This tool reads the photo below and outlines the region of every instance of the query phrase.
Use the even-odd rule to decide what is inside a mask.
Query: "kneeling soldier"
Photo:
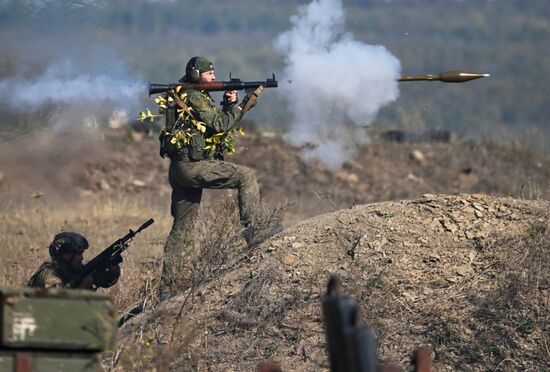
[[[51,258],[51,262],[44,262],[32,276],[29,281],[28,286],[34,287],[53,288],[74,288],[95,290],[99,287],[106,288],[110,287],[116,283],[120,276],[120,268],[118,263],[102,271],[95,271],[82,279],[83,257],[83,253],[89,246],[87,239],[83,236],[77,233],[71,232],[61,232],[55,236],[53,241],[49,247],[49,251]]]

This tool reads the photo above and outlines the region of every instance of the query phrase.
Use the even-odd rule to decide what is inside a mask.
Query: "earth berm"
[[[427,194],[419,199],[368,204],[318,216],[302,222],[268,239],[249,253],[243,251],[224,264],[217,275],[135,318],[123,326],[119,343],[118,366],[122,368],[146,366],[175,370],[251,371],[262,359],[274,359],[286,371],[310,371],[329,370],[320,303],[329,275],[335,273],[342,278],[347,293],[360,303],[363,321],[377,330],[380,359],[408,369],[412,350],[420,346],[429,346],[433,352],[435,370],[543,370],[549,366],[548,334],[549,306],[549,202],[488,196],[483,194],[435,195]]]

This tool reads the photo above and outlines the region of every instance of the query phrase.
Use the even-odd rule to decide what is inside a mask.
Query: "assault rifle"
[[[80,277],[73,286],[75,287],[87,276],[96,271],[100,271],[118,263],[122,262],[122,258],[121,254],[128,248],[129,241],[135,237],[140,232],[154,223],[154,219],[150,218],[135,231],[131,230],[123,237],[117,240],[87,263],[83,266],[82,273]]]
[[[196,90],[213,91],[240,90],[244,90],[249,91],[254,90],[261,86],[265,88],[274,88],[278,87],[278,82],[275,77],[275,74],[272,74],[272,78],[268,78],[264,81],[258,81],[246,82],[236,78],[232,78],[228,81],[217,81],[201,83],[175,83],[165,84],[149,83],[149,96],[156,94],[168,92],[170,90],[179,87],[183,90],[192,89]]]

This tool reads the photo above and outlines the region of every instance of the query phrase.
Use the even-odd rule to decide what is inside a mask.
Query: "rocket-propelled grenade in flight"
[[[461,83],[481,78],[490,76],[490,74],[486,74],[470,72],[458,71],[448,71],[435,74],[431,74],[411,76],[403,76],[396,80],[400,82],[415,81],[439,81],[449,83]]]

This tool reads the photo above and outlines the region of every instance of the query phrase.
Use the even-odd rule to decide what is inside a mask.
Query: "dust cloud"
[[[48,0],[0,1],[0,14],[6,15],[5,22],[0,29],[2,37],[0,68],[0,114],[2,121],[0,128],[0,199],[9,200],[16,195],[45,194],[50,199],[65,201],[79,195],[80,190],[74,186],[73,180],[85,174],[88,162],[103,161],[109,155],[105,137],[94,128],[116,123],[122,125],[135,118],[147,99],[146,80],[136,72],[135,66],[124,57],[120,39],[112,40],[112,34],[106,26],[96,21],[108,2],[85,0],[52,1]]]
[[[331,168],[337,168],[356,153],[358,146],[368,143],[369,139],[365,129],[373,120],[380,109],[397,99],[398,95],[397,79],[400,75],[400,61],[381,45],[371,45],[355,40],[352,34],[345,31],[345,16],[342,0],[315,0],[299,9],[298,14],[291,17],[291,29],[279,35],[274,42],[275,49],[285,56],[286,66],[284,70],[280,92],[285,100],[292,115],[290,128],[285,137],[288,142],[298,146],[307,145],[303,153],[304,160],[318,159]]]
[[[65,60],[50,66],[41,75],[28,78],[21,76],[12,77],[0,81],[0,100],[12,110],[18,112],[37,111],[46,106],[53,107],[47,120],[49,128],[60,129],[73,125],[91,127],[97,126],[98,118],[112,117],[117,112],[126,112],[133,108],[138,106],[140,94],[146,91],[146,86],[138,80],[133,78],[120,66],[111,64],[102,72],[82,71],[71,60]]]
[[[58,131],[67,129],[72,130],[98,126],[107,122],[113,117],[135,117],[147,99],[147,90],[145,79],[135,72],[135,67],[122,55],[120,45],[115,45],[106,26],[96,21],[108,2],[97,0],[71,0],[62,2],[47,0],[29,0],[20,2],[0,2],[0,11],[6,15],[8,22],[2,29],[3,41],[0,50],[3,57],[0,63],[0,112],[15,117],[35,114],[38,126]]]

